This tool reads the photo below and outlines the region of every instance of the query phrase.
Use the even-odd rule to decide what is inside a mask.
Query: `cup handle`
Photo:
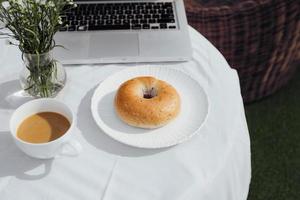
[[[63,144],[61,148],[60,155],[74,157],[79,155],[82,150],[82,146],[81,145],[77,140],[71,139],[71,140],[64,143]]]

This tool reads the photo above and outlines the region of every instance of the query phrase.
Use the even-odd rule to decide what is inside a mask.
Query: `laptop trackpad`
[[[139,54],[139,47],[138,34],[134,33],[115,33],[109,32],[111,33],[101,33],[93,35],[90,36],[90,40],[89,57],[94,58],[113,57],[134,56],[138,56]]]

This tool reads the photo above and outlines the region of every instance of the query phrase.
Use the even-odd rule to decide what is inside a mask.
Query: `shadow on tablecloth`
[[[34,98],[27,95],[25,93],[21,88],[19,80],[13,80],[1,83],[0,84],[0,108],[7,109],[15,109],[19,107],[21,105],[30,100],[34,99]]]
[[[18,179],[29,180],[35,180],[40,179],[48,175],[51,170],[53,159],[35,159],[30,157],[26,155],[15,145],[13,140],[9,132],[0,132],[0,163],[1,161],[0,168],[0,178],[3,177],[13,176]],[[43,169],[37,171],[34,169],[41,167]]]
[[[114,140],[103,132],[98,126],[94,120],[92,114],[90,110],[91,104],[91,99],[95,90],[97,86],[96,86],[89,91],[88,91],[81,101],[78,109],[77,116],[77,125],[83,136],[86,140],[89,143],[100,150],[104,151],[108,153],[113,154],[120,156],[135,157],[148,156],[162,152],[171,149],[172,147],[160,149],[147,149],[137,148],[126,145]]]

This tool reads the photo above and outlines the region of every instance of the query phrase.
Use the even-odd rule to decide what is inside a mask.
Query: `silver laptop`
[[[104,1],[94,0],[75,0],[78,6],[74,9],[67,9],[62,15],[63,22],[68,26],[61,29],[55,36],[56,43],[64,46],[66,49],[57,47],[54,51],[54,56],[64,64],[104,63],[150,62],[183,61],[189,60],[192,56],[192,52],[183,0],[128,0],[124,1],[108,0]]]

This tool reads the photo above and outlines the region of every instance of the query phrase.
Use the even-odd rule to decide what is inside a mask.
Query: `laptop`
[[[98,0],[75,0],[77,8],[67,9],[61,14],[63,23],[67,24],[54,37],[57,44],[63,45],[66,48],[55,48],[54,52],[54,56],[64,64],[108,63],[120,63],[153,62],[186,61],[191,58],[192,52],[183,0],[118,0],[108,0],[104,1]]]

